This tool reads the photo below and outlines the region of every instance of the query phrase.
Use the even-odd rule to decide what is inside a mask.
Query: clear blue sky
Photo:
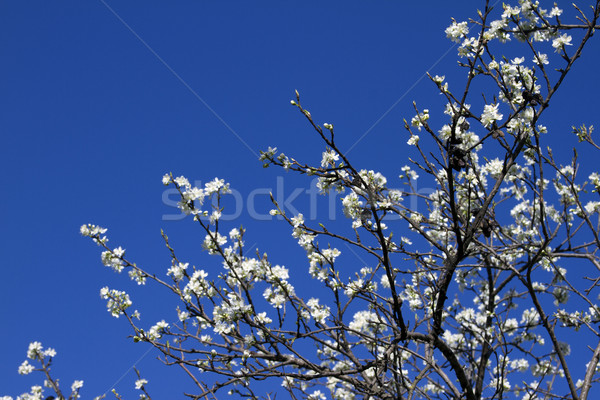
[[[453,16],[460,20],[475,16],[475,8],[484,2],[306,1],[302,2],[188,1],[182,2],[69,0],[55,2],[39,1],[0,2],[0,117],[2,186],[0,200],[0,241],[2,277],[0,281],[0,347],[0,395],[18,395],[34,381],[16,374],[29,342],[37,340],[58,350],[54,371],[66,389],[74,379],[84,379],[84,399],[104,393],[146,352],[147,344],[132,345],[125,321],[111,318],[98,294],[102,286],[131,289],[126,276],[117,276],[101,265],[98,248],[79,234],[79,225],[89,222],[108,227],[112,245],[126,248],[130,258],[160,274],[171,262],[159,236],[162,227],[191,262],[217,271],[220,264],[199,254],[200,233],[187,221],[165,221],[162,216],[175,211],[163,199],[162,175],[168,172],[203,181],[224,177],[242,196],[259,187],[276,191],[277,176],[284,176],[285,194],[310,182],[273,169],[264,170],[255,154],[271,145],[305,162],[319,162],[322,149],[302,117],[289,103],[296,88],[317,121],[333,123],[345,149],[369,132],[350,155],[359,167],[388,171],[388,178],[397,176],[399,167],[406,164],[406,137],[401,119],[413,117],[412,100],[427,108],[427,100],[439,101],[433,85],[422,77],[425,72],[458,78],[455,52],[443,32]],[[600,48],[597,40],[591,44],[551,106],[557,119],[544,121],[556,131],[556,145],[571,124],[594,123],[598,108]],[[252,220],[245,211],[238,220],[250,229],[249,244],[256,243],[278,263],[305,266],[303,255],[283,223]],[[153,367],[157,353],[151,352],[139,364],[157,399],[182,390],[161,382]],[[174,313],[152,297],[144,297],[151,289],[132,291],[133,302],[149,304],[147,326],[162,318],[174,318]],[[121,393],[130,394],[134,381],[132,372],[115,386]],[[265,196],[260,197],[256,210],[269,211]]]

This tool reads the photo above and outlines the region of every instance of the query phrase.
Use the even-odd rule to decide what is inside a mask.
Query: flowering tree
[[[163,176],[163,185],[172,186],[180,193],[179,206],[205,234],[203,248],[223,265],[220,274],[211,274],[180,259],[165,233],[163,238],[172,260],[166,276],[156,276],[126,257],[123,248],[109,246],[105,229],[88,223],[80,231],[102,248],[102,263],[117,272],[125,271],[140,285],[153,282],[176,298],[178,323],[159,322],[147,329],[126,292],[107,288],[100,290],[111,314],[129,321],[135,342],[148,342],[162,353],[166,364],[179,366],[198,387],[191,399],[214,398],[225,391],[251,398],[271,398],[259,381],[276,381],[290,398],[323,399],[588,399],[591,386],[598,381],[600,308],[594,303],[600,284],[599,173],[580,178],[577,154],[565,162],[556,159],[546,143],[549,135],[564,135],[542,124],[547,107],[598,26],[599,0],[587,12],[575,6],[573,22],[564,23],[557,5],[546,11],[536,2],[521,0],[519,5],[493,9],[488,1],[476,20],[452,23],[446,30],[447,37],[458,44],[459,63],[466,75],[464,86],[454,90],[442,76],[429,76],[446,103],[442,117],[415,106],[416,115],[404,126],[419,158],[401,168],[403,189],[391,189],[382,173],[357,168],[338,147],[333,124],[320,124],[302,104],[298,93],[292,102],[326,146],[320,166],[302,163],[272,148],[260,153],[263,164],[317,177],[321,193],[341,192],[348,230],[305,220],[302,214],[290,215],[273,199],[273,213],[286,221],[307,255],[307,271],[322,297],[304,296],[302,288],[293,286],[286,267],[272,263],[267,255],[247,256],[243,229],[221,222],[221,200],[230,187],[218,178],[199,189],[183,177]],[[66,398],[50,375],[49,365],[56,352],[36,342],[31,345],[18,373],[44,372],[47,385],[58,398]],[[339,263],[340,243],[370,259],[370,265],[357,270]],[[572,129],[582,145],[600,149],[592,138],[592,126]],[[435,189],[423,196],[414,185],[417,179]],[[69,399],[78,399],[82,381],[74,382]],[[41,386],[18,399],[42,398]],[[141,376],[135,386],[149,399]],[[409,227],[409,233],[399,238],[392,231]],[[505,49],[519,54],[511,59],[500,56]],[[569,361],[569,352],[577,353],[576,361]],[[481,98],[475,87],[485,88]]]

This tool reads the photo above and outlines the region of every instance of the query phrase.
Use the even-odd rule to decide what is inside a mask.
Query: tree
[[[591,387],[598,382],[600,309],[593,299],[599,289],[600,249],[600,175],[594,172],[581,179],[577,150],[569,161],[561,162],[546,145],[548,135],[564,135],[542,124],[552,99],[598,26],[600,0],[587,11],[576,7],[572,23],[563,22],[557,5],[546,11],[539,4],[524,0],[518,5],[495,9],[487,1],[477,20],[452,23],[446,30],[447,37],[458,44],[459,64],[466,74],[463,88],[456,90],[440,76],[429,76],[445,102],[444,115],[433,119],[433,112],[415,105],[416,115],[404,125],[419,158],[402,167],[403,190],[390,189],[382,173],[358,169],[338,147],[332,123],[319,124],[302,103],[298,92],[292,102],[325,145],[320,165],[307,165],[271,148],[261,153],[262,163],[318,178],[321,193],[339,192],[350,226],[346,230],[306,221],[302,214],[289,215],[274,198],[272,214],[282,216],[307,254],[308,273],[323,297],[303,296],[290,280],[287,268],[272,263],[266,254],[250,256],[245,252],[244,229],[223,224],[221,200],[230,189],[223,180],[215,179],[203,188],[195,187],[185,178],[166,174],[162,183],[175,188],[180,196],[179,206],[205,234],[203,248],[222,263],[222,272],[214,276],[181,260],[164,232],[163,238],[172,260],[166,277],[153,275],[126,257],[122,247],[110,247],[103,228],[87,223],[80,232],[101,247],[103,264],[143,285],[149,280],[178,299],[178,324],[162,321],[144,329],[127,293],[106,287],[101,292],[109,312],[130,322],[134,342],[149,342],[164,355],[164,363],[181,367],[198,388],[191,398],[215,398],[224,391],[251,398],[271,398],[283,389],[290,398],[441,399],[588,399]],[[76,380],[68,397],[49,373],[55,352],[34,341],[28,349],[28,358],[18,372],[44,371],[49,389],[59,398],[77,399],[82,383]],[[339,242],[364,255],[371,264],[358,270],[338,265]],[[600,151],[592,136],[593,126],[572,128],[580,144]],[[268,394],[254,386],[263,379],[283,386]],[[436,189],[425,196],[413,186],[418,178]],[[42,398],[40,386],[19,398]],[[398,237],[393,231],[409,226],[411,235]],[[136,385],[149,399],[141,375]],[[519,55],[511,59],[500,56],[507,49]],[[568,358],[570,351],[579,354],[576,362]]]

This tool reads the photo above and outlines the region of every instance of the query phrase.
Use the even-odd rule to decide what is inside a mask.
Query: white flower
[[[213,224],[221,218],[221,214],[222,215],[220,210],[214,210],[209,217],[210,223],[214,223]]]
[[[429,111],[428,109],[424,109],[423,112],[419,113],[414,117],[411,120],[411,125],[418,128],[419,132],[423,126],[423,122],[424,124],[430,118]]]
[[[162,177],[162,181],[163,185],[167,186],[171,182],[171,178],[170,174],[166,174]]]
[[[215,193],[221,192],[222,193],[229,193],[229,184],[226,184],[224,180],[222,179],[215,178],[214,180],[205,184],[205,188],[204,192],[208,195]]]
[[[499,120],[504,116],[498,112],[499,104],[495,104],[491,105],[485,105],[484,110],[481,116],[481,123],[486,127],[488,127],[495,121]]]
[[[302,213],[300,213],[296,216],[291,218],[291,222],[292,222],[294,228],[298,228],[301,225],[305,223],[304,218]]]
[[[105,233],[107,229],[91,224],[85,224],[80,227],[80,233],[84,236],[93,238],[94,242],[99,245],[104,244],[108,241],[107,236],[99,236]]]
[[[183,176],[181,176],[176,178],[175,177],[174,182],[179,186],[185,188],[191,187],[191,186],[188,179]]]
[[[125,263],[122,258],[124,257],[125,250],[119,247],[111,251],[106,251],[102,252],[101,257],[102,263],[106,266],[111,268],[115,271],[120,273],[124,268]]]
[[[267,150],[268,151],[260,151],[261,154],[259,158],[260,161],[268,160],[272,159],[277,152],[277,147],[273,147],[269,146]],[[293,101],[292,99],[292,104],[297,104]],[[263,165],[267,166],[269,164],[267,163]]]
[[[533,58],[533,62],[538,65],[545,65],[549,64],[548,58],[547,54],[542,53],[538,52],[536,57]]]
[[[163,320],[161,320],[151,327],[147,333],[147,337],[151,340],[156,340],[162,337],[163,332],[167,329],[169,328],[169,324]]]
[[[514,360],[510,363],[511,368],[515,369],[521,372],[523,372],[527,371],[529,367],[529,362],[525,359],[516,359],[518,360]]]
[[[324,168],[330,165],[335,166],[335,162],[339,160],[339,155],[329,148],[328,150],[322,153],[322,157],[321,166]]]
[[[366,171],[368,170],[361,170],[359,173],[363,181],[372,186],[376,190],[382,190],[386,188],[385,186],[387,182],[387,178],[380,173],[381,172],[376,172],[372,170]]]
[[[21,375],[26,375],[32,372],[33,372],[34,368],[33,365],[29,364],[28,360],[26,360],[19,366],[18,371],[18,373]]]
[[[46,357],[55,357],[56,355],[56,350],[52,348],[46,348],[48,349],[44,350],[43,355]]]
[[[520,9],[518,6],[512,7],[508,5],[504,4],[503,3],[504,11],[502,15],[502,18],[509,18],[512,16],[516,16],[520,13]]]
[[[507,20],[503,19],[491,21],[490,25],[490,29],[484,32],[483,37],[487,42],[494,39],[498,39],[500,42],[504,43],[508,40],[510,40],[510,34],[507,33],[505,29],[508,25]]]
[[[552,364],[550,360],[546,359],[541,361],[537,364],[532,367],[531,371],[534,376],[540,376],[557,374],[558,372],[558,368],[553,365]]]
[[[287,268],[277,265],[271,269],[269,278],[277,280],[286,280],[289,278],[289,274]]]
[[[524,310],[522,314],[521,323],[522,324],[530,325],[534,325],[538,323],[539,319],[539,315],[536,309],[532,307],[532,308]]]
[[[571,43],[572,37],[569,35],[565,33],[558,37],[553,40],[552,45],[556,50],[556,52],[558,52],[563,49],[565,45],[572,45]]]
[[[585,209],[588,214],[592,214],[592,213],[600,211],[600,201],[590,201],[585,205]]]
[[[135,389],[139,390],[143,388],[142,387],[148,383],[149,382],[145,379],[137,379],[135,383]]]
[[[280,292],[282,291],[275,290],[275,291],[270,288],[267,288],[263,293],[263,297],[275,308],[282,308],[286,300],[285,296]]]
[[[458,333],[454,334],[447,330],[445,330],[442,337],[443,337],[444,341],[451,347],[455,349],[459,349],[460,348],[465,344],[465,338],[463,334],[462,333]]]
[[[138,269],[133,269],[128,272],[129,278],[133,281],[134,281],[139,285],[145,285],[147,279],[147,275],[145,273]]]
[[[188,187],[183,194],[183,200],[187,202],[192,202],[196,200],[201,204],[203,203],[204,198],[207,194],[201,189],[197,187]]]
[[[188,283],[185,287],[183,291],[183,297],[186,301],[190,302],[193,296],[203,297],[207,296],[210,297],[214,295],[214,290],[205,279],[209,275],[203,270],[196,270],[192,275]]]
[[[31,395],[33,395],[29,398],[27,400],[41,400],[42,398],[42,394],[43,390],[42,386],[36,385],[35,385],[31,387]],[[27,399],[19,399],[19,398],[16,400],[25,400]]]
[[[325,394],[324,394],[319,390],[317,390],[307,397],[307,400],[325,400],[326,398]]]
[[[185,270],[189,267],[189,263],[183,263],[179,262],[178,264],[173,264],[168,270],[167,275],[173,275],[173,280],[178,281],[182,279],[184,275]]]
[[[119,291],[114,289],[110,289],[107,287],[103,287],[100,292],[101,297],[107,301],[107,310],[117,319],[126,309],[132,305],[132,303],[127,293],[123,291]]]
[[[407,144],[412,146],[417,144],[419,140],[420,139],[418,135],[411,135],[411,136],[407,142]]]
[[[272,322],[272,319],[267,316],[266,313],[267,312],[262,312],[258,314],[256,314],[255,318],[254,318],[257,323],[262,324],[268,324]]]
[[[496,159],[491,160],[485,165],[481,168],[483,172],[487,172],[494,178],[498,178],[501,174],[503,170],[504,164],[505,163],[497,158],[494,158]]]
[[[445,31],[446,36],[451,40],[458,43],[464,37],[468,34],[469,30],[466,22],[462,22],[458,23],[455,20]]]
[[[211,254],[216,254],[219,246],[223,246],[227,241],[227,237],[222,235],[218,232],[211,232],[211,234],[207,234],[203,244],[203,248],[207,250]]]
[[[377,326],[384,327],[381,325],[381,321],[377,314],[371,311],[360,311],[355,313],[353,319],[348,326],[352,330],[361,332],[365,332]]]
[[[419,176],[416,171],[412,170],[410,166],[406,165],[402,167],[401,166],[401,171],[403,171],[405,173],[401,175],[398,177],[403,178],[405,177],[414,180],[418,179]]]
[[[84,381],[82,380],[75,380],[71,386],[71,391],[74,392],[75,392],[83,387]]]
[[[125,250],[120,247],[113,249],[113,254],[117,257],[122,258],[125,252]]]
[[[330,249],[326,249],[322,250],[322,254],[323,256],[327,261],[328,262],[333,263],[337,257],[341,255],[341,253],[337,248],[334,248]]]
[[[504,379],[492,378],[489,384],[492,387],[496,388],[498,391],[501,387],[503,391],[509,391],[511,387],[510,382],[506,379]]]
[[[554,6],[551,10],[549,14],[548,13],[548,17],[551,17],[560,16],[562,13],[564,11],[556,6]]]
[[[314,318],[317,323],[323,324],[328,316],[330,315],[330,309],[328,306],[324,306],[319,304],[319,300],[315,298],[311,298],[307,303],[307,305],[310,309],[310,313],[312,318]]]
[[[518,328],[518,324],[517,320],[513,318],[510,318],[504,321],[503,333],[504,332],[509,334],[507,335],[513,335],[515,330]]]
[[[27,353],[27,357],[30,359],[40,359],[44,356],[42,356],[42,352],[43,348],[41,343],[37,341],[35,341],[31,343],[30,342]]]
[[[177,307],[177,312],[179,321],[181,322],[185,322],[190,317],[190,313],[186,311],[182,311],[178,308]]]

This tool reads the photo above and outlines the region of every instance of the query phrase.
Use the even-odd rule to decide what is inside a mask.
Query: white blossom
[[[72,383],[71,388],[72,392],[75,392],[82,388],[84,384],[84,381],[82,380],[76,380]]]
[[[462,22],[458,23],[455,20],[445,31],[446,36],[451,40],[458,43],[464,37],[468,34],[469,30],[466,22]]]
[[[559,36],[555,39],[553,40],[552,45],[556,50],[556,52],[558,52],[564,49],[564,46],[568,45],[572,45],[571,43],[572,37],[566,33]]]
[[[407,144],[412,146],[416,145],[419,141],[419,137],[420,136],[412,134],[414,135],[411,135],[408,141],[407,140]]]
[[[34,366],[29,363],[28,360],[26,360],[19,366],[18,371],[18,373],[21,375],[27,375],[34,371]]]
[[[339,160],[339,155],[329,148],[328,150],[322,153],[322,155],[321,166],[325,168],[331,166],[335,166],[335,162]]]
[[[131,301],[128,294],[123,291],[112,289],[107,288],[109,287],[103,287],[100,292],[101,297],[107,301],[107,309],[113,317],[117,318],[128,308],[132,305]]]
[[[502,119],[503,115],[498,112],[499,104],[493,104],[489,105],[485,105],[484,110],[481,116],[481,123],[486,127],[488,127],[494,122]]]
[[[184,276],[184,274],[189,265],[189,263],[184,263],[180,262],[176,264],[173,264],[168,270],[167,275],[171,275],[173,276],[173,280],[178,281],[180,281]]]
[[[420,131],[426,121],[428,121],[430,117],[428,108],[423,110],[423,111],[419,113],[414,117],[413,117],[411,121],[411,125],[418,128],[419,132]],[[416,140],[418,141],[418,136]]]
[[[135,383],[135,389],[139,390],[143,388],[148,382],[146,379],[137,379]]]

